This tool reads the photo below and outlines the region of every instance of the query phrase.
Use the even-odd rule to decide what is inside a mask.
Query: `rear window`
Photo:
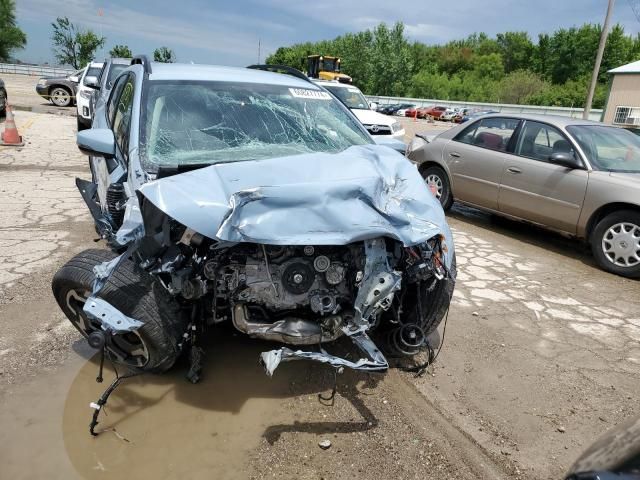
[[[519,123],[517,119],[493,117],[481,120],[476,122],[465,129],[454,138],[455,141],[493,150],[500,151],[506,151],[510,141]]]

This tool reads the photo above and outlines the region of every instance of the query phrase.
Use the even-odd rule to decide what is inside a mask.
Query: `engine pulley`
[[[307,292],[313,284],[315,279],[315,273],[312,267],[306,263],[300,262],[296,262],[288,265],[285,269],[282,276],[282,282],[283,286],[289,293],[296,294],[302,294]]]

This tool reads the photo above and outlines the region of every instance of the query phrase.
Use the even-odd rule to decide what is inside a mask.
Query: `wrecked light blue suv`
[[[453,239],[440,204],[427,189],[415,166],[394,150],[377,144],[347,108],[296,70],[266,66],[243,68],[151,63],[139,56],[116,80],[107,101],[97,109],[92,128],[78,133],[78,147],[89,156],[92,180],[76,182],[94,218],[97,232],[107,241],[112,251],[92,249],[76,255],[55,274],[52,287],[59,306],[90,344],[133,371],[158,372],[168,369],[184,350],[191,360],[190,380],[199,378],[200,338],[206,330],[225,321],[251,337],[278,342],[283,345],[260,356],[268,374],[272,374],[280,362],[303,359],[368,371],[383,371],[389,367],[385,355],[412,356],[429,349],[431,335],[448,311],[456,275]],[[327,352],[326,347],[341,337],[350,338],[358,352],[348,358]]]

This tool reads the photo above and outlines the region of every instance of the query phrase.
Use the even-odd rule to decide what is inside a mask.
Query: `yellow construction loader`
[[[309,55],[307,58],[307,75],[312,78],[317,78],[323,80],[338,81],[342,83],[352,83],[352,78],[349,76],[340,72],[340,58],[336,57],[319,55]]]

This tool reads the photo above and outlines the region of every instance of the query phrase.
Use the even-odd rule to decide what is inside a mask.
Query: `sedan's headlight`
[[[402,128],[400,123],[396,121],[397,122],[392,123],[391,128],[392,132],[395,133],[401,130],[401,128]]]
[[[81,90],[79,93],[79,94],[82,98],[89,99],[91,98],[93,92],[85,90]]]
[[[46,79],[40,79],[37,84],[41,86],[46,85]]]

